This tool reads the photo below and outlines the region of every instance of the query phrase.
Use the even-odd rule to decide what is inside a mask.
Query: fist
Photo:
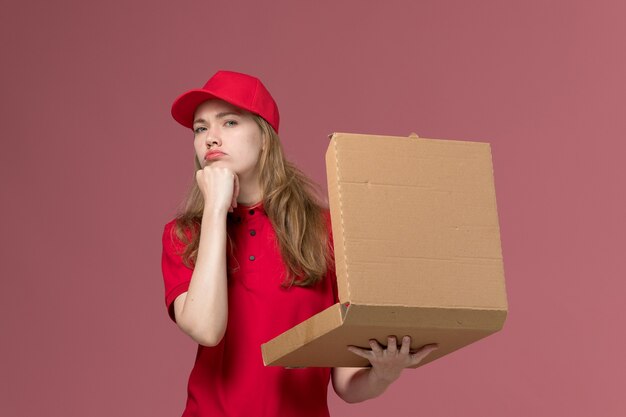
[[[205,208],[208,207],[218,211],[227,211],[232,212],[233,208],[237,206],[237,199],[239,192],[239,182],[237,174],[228,168],[222,167],[206,166],[196,172],[196,181],[204,199]]]

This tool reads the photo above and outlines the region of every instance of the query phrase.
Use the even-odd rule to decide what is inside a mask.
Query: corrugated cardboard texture
[[[340,301],[361,304],[385,304],[415,306],[442,306],[480,308],[506,308],[502,259],[490,147],[488,143],[396,137],[344,134],[334,134],[331,140],[326,158]]]
[[[348,344],[369,348],[368,339],[375,338],[385,345],[388,335],[412,335],[412,349],[431,343],[440,345],[420,366],[502,329],[507,313],[507,305],[490,147],[489,143],[336,133],[332,136],[326,156],[328,183],[340,303],[304,322],[262,346],[264,360],[267,365],[292,366],[367,366],[369,362],[345,350]]]
[[[340,304],[335,304],[319,314],[295,327],[291,330],[263,345],[263,355],[265,364],[289,367],[316,366],[345,367],[364,367],[369,365],[367,360],[351,353],[345,347],[352,344],[369,350],[368,339],[375,338],[384,346],[387,342],[387,337],[392,334],[399,338],[409,334],[412,340],[411,348],[416,349],[427,344],[435,342],[439,343],[439,348],[418,365],[421,366],[489,335],[501,328],[507,313],[499,310],[479,310],[351,305],[347,308]]]

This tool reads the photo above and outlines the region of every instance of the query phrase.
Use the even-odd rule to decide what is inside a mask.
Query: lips
[[[218,158],[226,154],[220,151],[210,151],[205,154],[205,160],[209,160]]]

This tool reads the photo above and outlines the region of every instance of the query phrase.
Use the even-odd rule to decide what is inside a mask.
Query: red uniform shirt
[[[227,218],[227,229],[235,245],[233,257],[227,247],[228,270],[239,264],[239,269],[228,274],[228,323],[224,337],[216,347],[198,346],[196,358],[188,383],[188,396],[183,417],[233,416],[258,417],[269,416],[320,417],[329,415],[327,404],[327,389],[330,376],[330,368],[285,369],[280,367],[264,367],[260,345],[337,302],[335,269],[330,267],[324,279],[312,287],[291,286],[288,290],[280,286],[286,270],[282,260],[273,228],[261,205],[253,207],[239,206]],[[170,317],[174,320],[173,302],[178,295],[187,291],[193,271],[185,266],[177,252],[183,248],[172,231],[174,220],[164,226],[162,268],[165,286],[165,301]],[[329,214],[326,210],[329,233],[332,239]]]

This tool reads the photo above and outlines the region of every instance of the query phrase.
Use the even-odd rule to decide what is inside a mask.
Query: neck
[[[259,184],[258,179],[253,179],[239,177],[239,193],[237,197],[237,203],[244,205],[249,206],[253,205],[261,201],[262,195],[261,188]]]

